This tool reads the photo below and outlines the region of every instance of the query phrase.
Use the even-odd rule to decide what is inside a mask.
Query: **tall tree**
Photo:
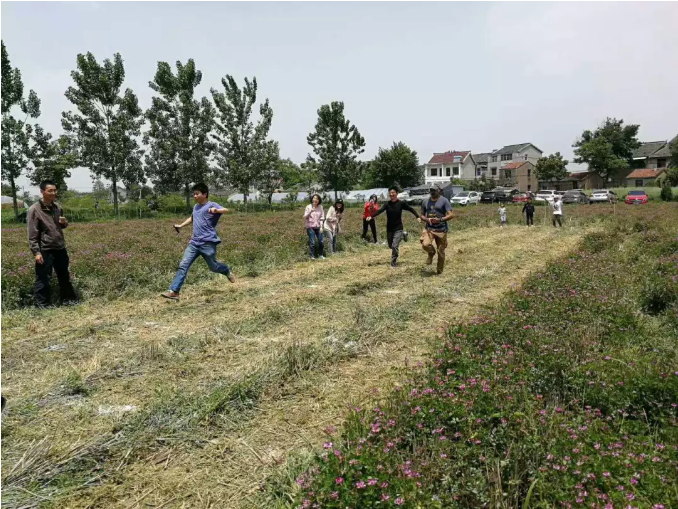
[[[567,178],[568,172],[566,168],[568,161],[564,159],[558,151],[554,154],[552,154],[547,157],[543,157],[538,160],[535,168],[536,176],[539,181],[547,181],[551,182]]]
[[[52,135],[36,125],[34,136],[34,148],[33,169],[29,174],[29,178],[32,184],[36,186],[43,180],[52,180],[56,185],[58,191],[63,192],[67,190],[66,178],[70,177],[70,169],[79,166],[74,141],[70,136],[62,135],[56,140],[52,140]]]
[[[301,168],[295,163],[291,159],[287,158],[280,161],[280,169],[281,177],[283,181],[283,186],[287,189],[302,182]]]
[[[68,88],[65,95],[77,109],[79,113],[67,112],[62,113],[62,125],[67,134],[73,135],[77,143],[79,160],[82,165],[89,168],[93,175],[110,180],[113,195],[114,211],[118,213],[118,186],[121,182],[128,187],[138,182],[142,151],[136,138],[140,135],[140,128],[144,121],[143,114],[136,96],[132,90],[128,88],[121,94],[125,74],[122,57],[117,52],[112,61],[106,58],[101,65],[96,60],[93,54],[77,55],[77,70],[70,72],[76,86]]]
[[[279,156],[279,147],[277,141],[267,141],[262,148],[263,153],[256,156],[256,160],[260,162],[261,166],[257,176],[256,185],[259,191],[265,194],[270,206],[272,202],[272,196],[275,191],[283,186],[282,162]]]
[[[671,153],[670,164],[670,168],[678,168],[678,135],[669,143],[669,149]]]
[[[590,171],[600,176],[603,182],[607,182],[613,171],[628,168],[632,157],[633,151],[641,145],[637,138],[639,126],[631,124],[624,126],[623,121],[608,117],[603,124],[594,131],[585,130],[580,138],[573,144],[576,163],[587,163]]]
[[[384,149],[380,147],[377,155],[369,166],[367,183],[369,187],[385,187],[396,185],[402,188],[417,185],[421,182],[423,174],[419,168],[419,162],[417,153],[401,142],[394,142],[392,147]]]
[[[205,97],[200,100],[195,99],[195,88],[202,82],[202,72],[197,70],[193,59],[189,59],[185,65],[177,61],[175,75],[168,63],[159,61],[154,79],[148,86],[159,95],[152,98],[152,106],[146,113],[151,128],[144,136],[144,142],[150,149],[145,159],[147,172],[154,184],[155,189],[162,192],[181,191],[185,193],[187,207],[190,207],[190,184],[209,181],[211,172],[208,161],[214,147],[208,136],[214,125],[215,110],[210,101]]]
[[[365,141],[355,126],[344,116],[344,103],[335,101],[328,105],[322,105],[318,111],[318,120],[315,127],[315,131],[308,135],[307,140],[315,155],[308,154],[308,162],[317,163],[319,177],[324,185],[334,189],[336,201],[339,191],[348,191],[353,185],[359,181],[364,166],[357,161],[357,156],[364,152]]]
[[[30,118],[37,118],[40,114],[40,101],[34,91],[30,90],[28,97],[24,98],[24,90],[20,70],[16,68],[12,68],[6,48],[3,40],[1,44],[2,97],[1,101],[2,125],[1,147],[2,153],[1,178],[9,183],[14,208],[15,218],[18,218],[17,186],[16,181],[27,167],[33,155],[31,139],[33,134],[33,126],[26,121]],[[22,119],[14,117],[11,110],[18,106]]]
[[[251,80],[245,77],[245,86],[241,89],[232,76],[228,75],[222,79],[224,93],[210,89],[221,120],[216,123],[216,133],[213,137],[217,144],[216,159],[220,171],[226,182],[243,193],[246,204],[250,187],[260,181],[261,173],[266,166],[265,158],[270,154],[271,147],[267,145],[267,137],[272,123],[273,111],[267,98],[259,107],[259,118],[256,126],[251,118],[257,98],[257,84],[256,77]]]

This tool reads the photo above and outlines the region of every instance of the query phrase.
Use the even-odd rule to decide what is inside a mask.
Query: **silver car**
[[[617,203],[617,197],[613,190],[603,189],[601,190],[593,190],[589,198],[589,204],[598,203]]]

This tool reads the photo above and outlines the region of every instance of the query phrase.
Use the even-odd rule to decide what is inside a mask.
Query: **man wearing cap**
[[[431,265],[436,254],[436,247],[438,256],[437,263],[437,274],[442,274],[445,262],[445,250],[447,246],[447,234],[448,228],[447,223],[452,217],[452,208],[448,199],[441,195],[441,189],[437,184],[433,184],[430,189],[430,198],[422,203],[421,210],[421,218],[425,223],[425,229],[420,240],[423,248],[428,254],[427,265]]]

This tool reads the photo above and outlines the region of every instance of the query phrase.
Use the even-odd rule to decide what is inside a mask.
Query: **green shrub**
[[[673,195],[672,190],[666,179],[664,183],[661,188],[660,197],[662,201],[670,202],[673,198]]]

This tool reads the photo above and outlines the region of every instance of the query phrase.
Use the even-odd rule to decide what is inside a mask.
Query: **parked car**
[[[504,189],[500,190],[497,190],[497,202],[512,202],[514,196],[518,195],[521,192],[517,189]]]
[[[498,201],[497,199],[496,192],[494,191],[486,191],[484,192],[483,192],[480,199],[480,203],[494,203]]]
[[[530,199],[534,199],[534,195],[533,193],[528,191],[529,192],[521,192],[513,196],[513,203],[524,203],[528,201]]]
[[[475,191],[462,191],[454,196],[450,201],[454,206],[454,204],[463,205],[475,204],[477,205],[480,201],[480,194]]]
[[[563,203],[566,204],[576,203],[579,204],[585,204],[589,203],[589,198],[584,191],[579,189],[569,190],[565,192],[562,198]]]
[[[617,203],[617,197],[614,191],[603,189],[601,190],[593,190],[590,196],[589,201],[590,204],[597,203]]]
[[[557,192],[554,190],[541,190],[536,194],[535,201],[540,202],[545,202],[549,203],[553,202],[555,196],[556,196]]]
[[[648,203],[648,196],[644,190],[633,190],[628,193],[625,199],[625,204],[643,204]]]

